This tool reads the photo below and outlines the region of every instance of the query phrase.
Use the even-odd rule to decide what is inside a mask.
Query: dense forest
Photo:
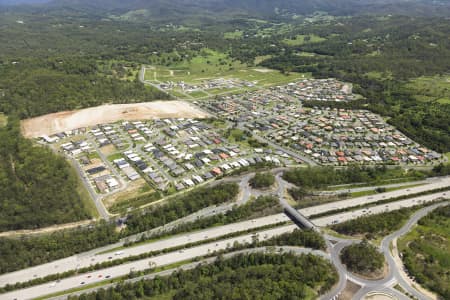
[[[196,299],[316,299],[318,295],[323,293],[330,289],[337,280],[337,273],[328,261],[313,255],[304,255],[284,254],[280,255],[272,254],[254,253],[252,254],[240,254],[227,259],[220,257],[213,263],[208,265],[201,265],[192,270],[184,271],[180,270],[166,277],[157,277],[151,280],[143,280],[133,283],[122,283],[106,290],[102,289],[94,293],[68,297],[72,300],[109,299]]]
[[[10,117],[7,126],[0,128],[0,231],[23,229],[32,229],[40,227],[82,220],[90,217],[77,190],[78,182],[77,176],[70,166],[63,157],[56,156],[47,148],[35,145],[30,141],[22,137],[19,132],[18,120]]]
[[[25,61],[15,65],[0,67],[0,86],[4,91],[0,98],[0,110],[8,114],[14,114],[22,118],[26,118],[41,115],[48,113],[87,107],[100,105],[106,103],[126,103],[150,101],[156,99],[169,99],[167,94],[143,85],[133,78],[134,81],[121,80],[116,78],[99,75],[99,69],[95,62],[87,60],[72,60],[66,61],[62,59],[58,61],[51,61],[35,63],[34,61]]]
[[[130,0],[125,2],[117,0],[0,0],[0,5],[9,5],[17,3],[49,3],[44,6],[36,6],[47,12],[51,7],[55,10],[62,9],[69,9],[77,11],[87,11],[93,13],[110,13],[117,17],[130,15],[139,20],[146,18],[151,18],[159,21],[164,20],[168,22],[193,22],[197,19],[209,20],[220,19],[237,15],[250,15],[254,17],[286,18],[299,15],[312,14],[318,12],[334,15],[348,15],[374,13],[382,14],[390,13],[416,15],[446,15],[445,10],[449,9],[449,4],[444,0],[436,0],[431,2],[424,0],[393,0],[389,1],[379,0],[304,0],[300,2],[295,0],[216,0],[174,0],[169,2],[162,0]]]
[[[178,197],[144,212],[131,216],[125,221],[126,229],[119,232],[115,223],[109,223],[101,222],[92,227],[58,231],[53,233],[19,238],[0,238],[0,273],[9,272],[69,256],[119,241],[120,238],[160,226],[211,205],[218,204],[233,200],[238,192],[237,184],[223,184],[210,188],[202,188]],[[39,218],[40,215],[29,215],[30,218]],[[263,206],[269,200],[265,200],[259,204]],[[273,200],[267,203],[273,204]]]
[[[269,246],[273,245],[280,246],[284,245],[291,246],[299,246],[316,249],[325,250],[326,248],[326,244],[324,239],[321,234],[313,230],[305,230],[295,229],[293,232],[289,233],[282,234],[278,236],[274,236],[266,241],[260,242],[259,245]]]
[[[113,243],[118,241],[120,237],[116,230],[116,225],[102,222],[91,228],[79,228],[71,230],[65,230],[46,235],[38,235],[29,237],[15,238],[0,238],[0,252],[2,253],[0,261],[0,274],[9,272],[44,263],[85,251]]]

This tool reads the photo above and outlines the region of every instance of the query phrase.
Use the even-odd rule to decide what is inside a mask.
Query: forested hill
[[[148,17],[156,18],[172,18],[178,16],[187,17],[195,15],[203,15],[207,17],[222,16],[233,14],[245,14],[254,16],[283,15],[291,16],[295,14],[305,15],[319,11],[328,13],[332,15],[353,15],[363,13],[375,14],[379,13],[384,14],[388,13],[397,14],[422,15],[449,15],[450,7],[449,1],[443,0],[432,1],[422,0],[169,0],[130,0],[126,1],[116,0],[54,0],[44,7],[76,9],[83,11],[110,13],[121,15],[131,11],[144,10]]]
[[[30,141],[20,136],[18,119],[10,117],[7,126],[0,128],[0,232],[4,231],[22,229],[33,229],[58,224],[88,219],[90,216],[84,205],[80,194],[77,190],[78,183],[76,175],[64,158],[54,155],[49,149],[35,145]]]
[[[37,4],[50,2],[52,0],[0,0],[0,6],[3,5],[8,5],[8,6],[24,4]]]

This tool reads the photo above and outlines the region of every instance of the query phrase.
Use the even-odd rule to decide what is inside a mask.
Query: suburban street
[[[162,92],[167,93],[166,91],[162,89],[157,85],[145,80],[145,78],[146,66],[143,65],[139,73],[139,80],[141,83],[149,85],[153,87]]]
[[[102,201],[101,202],[101,197],[94,191],[92,186],[81,169],[78,163],[72,158],[70,160],[71,163],[75,168],[78,174],[81,181],[88,192],[92,200],[93,201],[98,213],[102,219],[109,220],[109,214]]]

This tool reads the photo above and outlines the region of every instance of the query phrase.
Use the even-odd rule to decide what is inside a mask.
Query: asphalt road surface
[[[2,299],[29,299],[82,286],[108,280],[106,276],[113,278],[125,275],[132,271],[140,271],[156,266],[162,266],[188,260],[195,257],[210,254],[216,250],[225,249],[232,246],[234,242],[245,243],[251,243],[253,240],[253,234],[247,234],[242,236],[206,244],[141,260],[123,264],[118,266],[107,268],[97,271],[75,276],[61,280],[58,283],[52,282],[0,295]],[[259,232],[259,240],[261,241],[293,230],[297,227],[294,225],[285,226]]]
[[[364,205],[392,198],[397,198],[397,197],[410,195],[437,189],[448,187],[450,186],[450,176],[446,176],[438,179],[430,184],[407,188],[384,193],[377,194],[373,195],[354,198],[315,206],[302,209],[300,211],[304,216],[309,216],[333,210],[340,209],[347,207],[353,207],[359,205]]]
[[[166,270],[159,272],[137,277],[129,280],[124,281],[128,283],[135,282],[145,279],[152,279],[157,276],[167,276],[178,270],[189,270],[194,268],[201,264],[210,263],[214,262],[218,257],[214,256],[195,262],[182,265],[176,268]],[[298,255],[305,254],[312,254],[320,256],[325,259],[331,260],[331,258],[329,254],[325,252],[317,250],[307,248],[288,246],[280,246],[275,248],[278,253],[294,253]],[[261,252],[272,252],[265,247],[261,247],[259,248],[255,248],[245,249],[229,253],[224,254],[222,257],[226,259],[239,254],[247,254]],[[72,293],[69,295],[80,295],[80,294],[92,292],[100,288],[99,287],[95,288],[88,289],[81,291]],[[63,296],[57,296],[49,299],[56,300],[61,300],[67,298],[67,294]],[[115,284],[108,284],[101,287],[107,289]]]
[[[270,225],[289,220],[285,214],[277,214],[271,216],[204,230],[198,232],[176,236],[148,244],[123,249],[120,254],[113,252],[97,255],[100,249],[94,250],[45,264],[6,274],[0,276],[0,286],[27,281],[35,278],[89,266],[97,263],[157,250],[169,248],[219,237],[228,234],[268,225]],[[315,214],[358,205],[371,203],[408,194],[413,194],[450,185],[450,177],[442,177],[430,184],[371,196],[350,199],[303,209],[299,211],[307,217]],[[324,226],[341,222],[371,213],[375,214],[432,201],[438,198],[448,198],[447,193],[441,192],[422,196],[364,209],[341,213],[313,220],[317,226]],[[276,192],[280,197],[284,193],[285,183],[281,181]],[[241,189],[248,189],[248,176],[241,181]],[[112,276],[118,272],[126,275],[122,266],[117,266],[113,274],[108,274]],[[210,213],[214,213],[215,208],[206,208]],[[292,227],[282,226],[280,230]],[[197,254],[192,257],[203,255]],[[247,196],[245,192],[243,197]]]
[[[188,235],[184,235],[137,247],[126,248],[120,258],[165,248],[201,241],[206,236],[210,238],[221,236],[226,234],[278,223],[289,220],[283,213],[256,219],[249,221],[236,223],[205,230],[195,234]],[[0,276],[0,287],[8,284],[12,284],[19,281],[25,281],[55,273],[59,273],[77,268],[81,268],[94,264],[116,258],[114,253],[101,255],[93,255],[94,250],[89,252],[69,257],[45,264],[6,274]],[[448,193],[442,192],[429,195],[421,196],[371,208],[366,210],[362,209],[343,213],[318,219],[312,222],[318,226],[324,226],[345,221],[366,214],[375,213],[379,213],[384,211],[398,209],[402,207],[417,205],[423,202],[428,202],[441,197],[448,197]],[[381,194],[376,197],[362,197],[306,208],[299,210],[303,215],[308,217],[315,214],[342,208],[371,203],[388,198]],[[443,184],[450,179],[446,177],[446,181],[440,181],[431,185],[424,186],[430,189],[437,188],[436,184]],[[390,194],[396,198],[401,192],[401,190],[385,194]],[[422,192],[424,187],[415,187]],[[410,193],[415,193],[414,188],[410,188]]]
[[[64,279],[57,283],[53,282],[1,295],[1,299],[27,299],[33,295],[34,297],[68,289],[82,285],[81,282],[88,284],[106,280],[105,276],[116,277],[125,275],[134,270],[136,271],[150,268],[150,261],[158,266],[167,265],[208,254],[215,250],[224,249],[233,245],[235,241],[242,243],[251,242],[255,234],[246,234],[241,236],[169,253],[104,269],[94,272]],[[121,257],[152,251],[151,249],[159,249],[181,245],[198,240],[212,238],[216,233],[219,237],[227,233],[224,228],[228,228],[230,232],[237,226],[243,230],[252,226],[257,227],[276,221],[288,220],[285,215],[281,214],[254,220],[228,225],[199,232],[193,234],[180,236],[123,250],[125,252],[117,257]],[[77,257],[74,261],[55,266],[55,262],[8,274],[2,275],[2,284],[6,284],[5,280],[12,283],[18,280],[24,281],[24,276],[33,278],[33,273],[39,272],[43,276],[57,272],[61,272],[62,268],[75,269],[78,265],[91,263],[91,257]],[[381,205],[370,208],[373,213],[415,205],[420,201],[430,201],[443,194],[430,195],[401,201],[399,204]],[[348,212],[313,220],[318,225],[327,225],[335,219],[341,220],[355,218],[368,213],[363,208],[354,212]],[[295,229],[296,225],[288,225],[257,232],[260,241],[282,233],[289,232]],[[115,252],[96,256],[94,263],[116,256]],[[359,283],[364,282],[357,279],[353,279]],[[217,234],[216,230],[222,231]]]

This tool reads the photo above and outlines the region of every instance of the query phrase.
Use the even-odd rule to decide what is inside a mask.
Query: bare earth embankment
[[[21,126],[23,135],[28,138],[36,138],[46,135],[50,135],[79,128],[93,126],[99,124],[110,123],[122,120],[140,120],[162,118],[204,118],[210,116],[186,101],[155,101],[150,102],[131,104],[124,104],[104,105],[96,107],[78,110],[54,113],[34,118],[23,120]]]

